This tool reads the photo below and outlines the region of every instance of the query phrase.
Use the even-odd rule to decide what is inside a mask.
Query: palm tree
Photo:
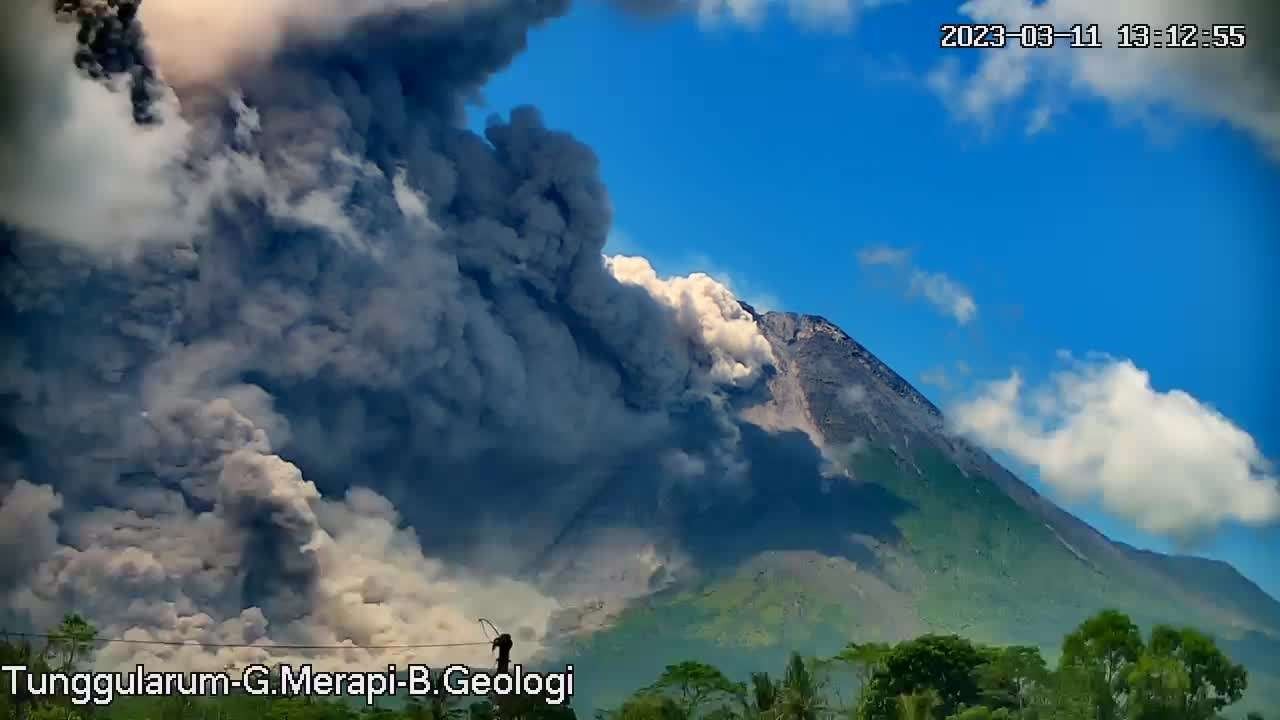
[[[750,709],[753,715],[758,718],[763,718],[773,715],[779,694],[779,687],[766,672],[751,673],[751,695],[752,705]]]
[[[468,715],[468,710],[460,706],[452,695],[442,692],[431,695],[427,704],[426,709],[429,714],[430,720],[461,720]],[[444,676],[442,671],[432,671],[431,688],[444,688]]]
[[[776,709],[774,716],[778,720],[816,720],[828,710],[822,690],[823,683],[814,673],[798,653],[792,653],[781,686],[773,705]]]
[[[830,660],[852,668],[857,685],[857,693],[854,699],[854,706],[860,705],[865,691],[875,673],[882,665],[891,648],[890,644],[878,642],[869,642],[865,643],[851,643]]]
[[[65,615],[60,625],[51,632],[46,651],[50,657],[57,657],[59,660],[57,668],[59,672],[67,672],[74,668],[76,661],[91,650],[97,633],[96,628],[77,613]]]

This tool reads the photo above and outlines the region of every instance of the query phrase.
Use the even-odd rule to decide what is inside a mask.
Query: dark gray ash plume
[[[762,379],[772,358],[751,317],[719,283],[695,275],[673,291],[641,262],[607,264],[601,255],[612,214],[594,153],[571,136],[545,127],[535,109],[522,107],[477,135],[464,127],[464,104],[524,47],[529,29],[566,11],[564,0],[500,0],[487,3],[388,3],[388,10],[309,30],[291,25],[268,56],[190,85],[162,86],[165,66],[151,64],[136,3],[82,3],[76,44],[35,15],[19,19],[49,36],[49,44],[13,55],[27,75],[57,79],[54,85],[17,84],[16,101],[32,102],[55,90],[65,100],[36,124],[25,116],[0,126],[0,154],[44,164],[39,193],[27,178],[6,175],[0,188],[70,212],[33,212],[30,202],[0,202],[0,313],[7,329],[0,365],[0,517],[19,517],[34,543],[24,561],[2,566],[9,620],[40,627],[70,608],[84,610],[111,635],[258,643],[428,643],[466,635],[476,613],[538,638],[558,604],[534,577],[566,544],[576,519],[606,496],[628,497],[652,513],[675,475],[697,492],[740,491],[747,468],[733,404]],[[609,537],[609,554],[619,566],[649,566],[657,540],[638,530]],[[266,650],[207,652],[159,649],[169,663],[212,666],[266,657]],[[83,122],[101,134],[84,152],[66,148]],[[117,647],[99,658],[105,665],[138,659]],[[130,123],[92,114],[126,106]],[[131,97],[106,90],[130,76]],[[369,662],[369,653],[354,650],[342,662]],[[74,58],[47,50],[75,46]]]
[[[140,123],[151,123],[156,119],[150,108],[155,74],[146,50],[142,29],[137,17],[142,0],[52,0],[60,20],[78,24],[75,65],[95,78],[105,78],[120,74],[128,74],[130,82],[130,93],[135,120]]]

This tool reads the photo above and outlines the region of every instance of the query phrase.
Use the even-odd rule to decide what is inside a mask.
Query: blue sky
[[[1030,79],[1016,93],[979,107],[954,90],[985,61],[982,51],[939,51],[938,24],[960,18],[940,3],[919,2],[868,9],[846,33],[821,31],[772,12],[760,26],[701,23],[691,15],[645,22],[592,2],[532,35],[529,51],[489,85],[477,117],[527,103],[539,106],[548,125],[570,131],[596,150],[616,209],[614,250],[648,256],[663,274],[702,270],[728,277],[742,298],[775,308],[823,315],[833,320],[947,409],[1017,369],[1028,385],[1040,385],[1063,366],[1056,352],[1103,352],[1148,371],[1155,393],[1181,389],[1249,434],[1268,458],[1280,458],[1278,319],[1270,291],[1280,283],[1280,161],[1266,151],[1266,129],[1207,111],[1199,98],[1159,93],[1138,97],[1130,90],[1054,78],[1073,72],[1068,57],[1027,65]],[[1162,550],[1181,548],[1232,562],[1275,596],[1280,596],[1280,530],[1274,522],[1249,528],[1230,518],[1189,545],[1140,529],[1133,519],[1090,500],[1069,502],[1039,479],[1035,463],[1009,459],[1027,478],[1114,538]],[[963,324],[912,290],[908,277],[915,270],[945,276],[974,299],[977,313]],[[857,253],[884,246],[910,252],[896,268],[860,265]],[[1160,72],[1163,57],[1137,58]]]

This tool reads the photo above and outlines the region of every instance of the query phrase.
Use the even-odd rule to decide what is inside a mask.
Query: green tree
[[[47,652],[51,659],[56,661],[54,667],[60,672],[67,672],[75,668],[76,662],[92,651],[97,632],[96,628],[77,613],[66,614],[58,626],[49,633],[50,637]]]
[[[425,703],[415,698],[422,707],[413,709],[420,713],[423,720],[462,720],[468,716],[469,710],[461,706],[456,697],[443,693],[431,695]],[[432,688],[439,688],[444,687],[444,671],[430,671],[430,683]],[[491,713],[499,708],[490,708]]]
[[[855,677],[858,681],[860,688],[865,686],[870,680],[875,671],[879,668],[892,648],[889,644],[876,642],[862,643],[852,642],[833,658],[853,669]]]
[[[1233,663],[1217,646],[1212,638],[1192,628],[1177,629],[1163,625],[1153,628],[1147,650],[1130,672],[1128,679],[1135,699],[1141,706],[1133,716],[1143,718],[1174,717],[1184,720],[1208,720],[1214,717],[1225,707],[1239,700],[1247,686],[1247,672],[1243,666]]]
[[[991,658],[977,669],[977,679],[984,702],[993,708],[1006,707],[1022,712],[1027,706],[1033,690],[1047,679],[1048,673],[1047,666],[1038,648],[1029,646],[1012,646],[995,650]]]
[[[779,720],[815,720],[828,711],[824,694],[824,683],[811,666],[797,653],[792,653],[774,705],[773,717]]]
[[[26,666],[30,674],[44,674],[50,671],[46,653],[35,651],[28,641],[11,642],[6,640],[0,643],[0,665],[13,665]],[[0,692],[4,693],[6,709],[16,718],[28,717],[36,703],[37,698],[27,692],[27,684],[19,682],[13,695],[9,695],[9,683],[0,683]]]
[[[1129,706],[1129,717],[1133,720],[1189,720],[1181,715],[1183,701],[1190,692],[1190,679],[1184,668],[1174,658],[1144,653],[1130,671],[1128,682],[1130,691]]]
[[[730,705],[721,705],[704,714],[704,720],[742,720],[741,716],[736,713]]]
[[[740,690],[744,718],[772,718],[779,695],[779,686],[767,672],[755,672],[750,674],[750,684],[749,693],[745,687]]]
[[[1048,674],[1043,683],[1034,687],[1029,698],[1031,714],[1043,720],[1094,720],[1096,716],[1092,678],[1079,668],[1067,667]]]
[[[577,720],[573,710],[568,704],[554,705],[549,703],[547,696],[514,695],[516,696],[497,696],[494,705],[494,717],[500,720]],[[443,706],[437,705],[437,712],[453,712]],[[443,714],[439,717],[449,717]]]
[[[711,701],[734,699],[740,694],[740,688],[733,683],[718,669],[708,664],[691,661],[686,661],[673,665],[668,665],[657,681],[645,691],[670,696],[677,702],[686,718],[695,718]]]
[[[161,698],[159,720],[184,720],[184,718],[194,717],[193,712],[195,705],[195,699],[188,696],[177,695]]]
[[[1114,610],[1105,610],[1086,620],[1074,631],[1065,637],[1059,666],[1078,669],[1089,679],[1098,720],[1112,720],[1122,713],[1128,692],[1127,685],[1130,670],[1145,649],[1139,629],[1127,615]]]
[[[471,703],[467,709],[467,714],[468,720],[493,720],[494,716],[494,709],[492,703],[486,700],[479,700]]]
[[[993,715],[991,709],[985,706],[977,706],[960,711],[957,715],[950,716],[949,720],[992,720]]]
[[[896,715],[898,697],[931,689],[937,694],[937,708],[943,717],[954,714],[961,706],[979,704],[980,694],[975,671],[989,660],[989,653],[976,647],[969,641],[954,635],[926,635],[911,641],[898,644],[887,654],[867,685],[859,713],[867,720],[890,720]]]
[[[430,706],[419,697],[414,696],[410,698],[405,705],[403,711],[406,720],[432,720],[432,712]]]
[[[670,696],[643,692],[628,699],[616,712],[606,714],[613,720],[688,720],[688,716],[684,707]]]
[[[40,704],[32,707],[26,717],[27,720],[81,720],[81,715],[76,711],[66,706],[54,704]]]
[[[933,716],[933,712],[940,702],[937,693],[932,690],[925,690],[916,692],[900,694],[897,698],[897,711],[899,720],[928,720]]]
[[[862,703],[864,692],[874,673],[880,667],[892,646],[886,643],[874,642],[863,643],[851,642],[830,660],[852,669],[857,685],[857,693],[854,704],[859,707]]]

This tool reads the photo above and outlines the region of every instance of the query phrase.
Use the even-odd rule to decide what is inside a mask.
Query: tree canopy
[[[1138,626],[1122,612],[1104,611],[1087,619],[1064,637],[1058,667],[1050,668],[1036,646],[986,646],[955,635],[932,634],[897,643],[850,643],[831,658],[806,658],[793,652],[777,676],[758,670],[739,683],[711,664],[691,660],[668,665],[653,683],[639,689],[616,708],[598,712],[599,720],[1215,720],[1242,698],[1249,682],[1245,668],[1231,660],[1211,637],[1193,628],[1156,625],[1145,640]],[[408,699],[394,707],[366,708],[331,699],[234,695],[217,698],[123,698],[106,707],[74,707],[67,698],[32,697],[21,687],[12,695],[7,683],[0,683],[0,720],[482,720],[577,720],[573,707],[548,705],[542,698],[488,698],[464,704],[446,696]],[[85,666],[97,645],[96,630],[84,617],[69,615],[50,632],[43,648],[26,641],[0,641],[0,665],[25,665],[38,674]],[[851,668],[858,692],[846,705],[829,683],[832,668]],[[1246,720],[1263,720],[1262,712],[1252,711]]]
[[[926,635],[914,640],[898,644],[888,652],[863,692],[861,715],[869,720],[892,720],[897,713],[896,704],[900,696],[931,690],[936,694],[936,711],[944,717],[952,715],[962,706],[978,705],[981,698],[976,672],[990,657],[969,641],[956,635]]]

